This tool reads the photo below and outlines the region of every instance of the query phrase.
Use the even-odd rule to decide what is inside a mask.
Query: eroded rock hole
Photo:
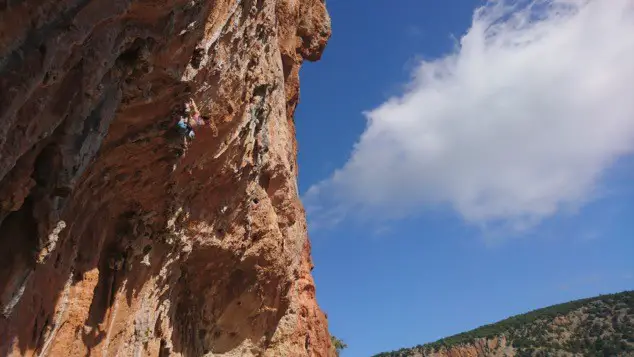
[[[56,180],[59,170],[62,165],[62,157],[58,146],[54,144],[51,144],[44,148],[38,156],[34,165],[35,169],[33,174],[33,178],[39,187],[48,187],[55,186]]]
[[[117,58],[116,63],[123,66],[133,66],[140,58],[141,47],[140,43],[135,42],[131,47],[126,50]]]
[[[21,208],[17,211],[10,213],[0,225],[0,313],[10,313],[12,308],[21,297],[22,286],[24,285],[34,265],[34,260],[37,244],[37,222],[33,215],[33,202],[31,198],[27,198]]]
[[[265,173],[261,175],[259,179],[259,184],[263,189],[268,191],[269,185],[270,185],[271,177],[268,173]]]
[[[161,339],[160,343],[159,356],[160,357],[168,357],[170,354],[170,350],[168,347],[167,342],[165,339]]]
[[[42,82],[45,86],[46,85],[50,83],[50,78],[51,80],[50,75],[51,77],[50,72],[46,72],[43,78]]]
[[[198,69],[204,57],[204,48],[196,48],[193,52],[191,60],[191,64],[193,68]]]
[[[267,92],[268,86],[267,84],[262,84],[257,86],[256,86],[253,91],[253,96],[256,97],[265,97]]]
[[[289,56],[285,54],[284,54],[280,57],[282,57],[282,61],[284,78],[286,80],[290,74],[292,70],[294,63],[293,59]]]

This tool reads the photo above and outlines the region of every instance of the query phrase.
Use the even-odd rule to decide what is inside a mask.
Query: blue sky
[[[550,13],[542,7],[528,11],[523,7],[512,9],[489,7],[474,18],[474,10],[485,2],[470,0],[402,0],[397,3],[385,1],[331,0],[327,3],[332,18],[333,36],[320,63],[306,63],[301,73],[301,102],[295,117],[299,142],[300,188],[308,213],[318,301],[328,315],[331,332],[349,344],[344,357],[364,356],[428,342],[513,315],[564,301],[634,288],[634,158],[634,105],[629,104],[634,87],[634,42],[617,35],[631,32],[632,9],[627,0],[589,4],[595,8],[565,9]],[[546,20],[527,29],[520,20],[537,15]],[[506,46],[517,39],[521,45]]]

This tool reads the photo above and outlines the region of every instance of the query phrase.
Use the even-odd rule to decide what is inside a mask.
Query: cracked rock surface
[[[0,3],[0,356],[333,356],[326,318],[317,305],[304,210],[298,197],[296,151],[293,116],[299,97],[299,68],[304,60],[318,61],[330,36],[330,21],[323,0],[13,0]],[[185,146],[173,129],[176,109],[191,96],[203,114],[210,117],[210,125],[196,129],[196,139]]]

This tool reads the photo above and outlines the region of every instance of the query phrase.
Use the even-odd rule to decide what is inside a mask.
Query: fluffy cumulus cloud
[[[472,25],[451,55],[419,63],[405,92],[366,113],[367,128],[358,141],[347,163],[329,178],[309,189],[304,198],[311,220],[335,222],[348,214],[409,215],[427,206],[450,206],[469,222],[479,224],[504,222],[522,226],[533,224],[560,211],[578,207],[594,197],[600,179],[615,160],[634,151],[634,0],[575,0],[509,1],[491,1],[474,13]]]

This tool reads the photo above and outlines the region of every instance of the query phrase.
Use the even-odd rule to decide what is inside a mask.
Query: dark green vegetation
[[[341,351],[346,348],[347,348],[347,346],[344,341],[337,338],[337,337],[333,335],[332,334],[331,339],[332,346],[335,351],[336,356],[339,356]]]
[[[483,355],[540,356],[634,356],[634,291],[630,291],[568,302],[519,315],[463,333],[448,337],[432,343],[379,354],[374,357],[401,357],[412,356],[418,353],[423,356],[430,355],[435,352],[442,356],[448,349],[473,346],[479,339],[493,340],[503,337],[508,341],[508,346],[495,347],[489,351],[482,351]]]

